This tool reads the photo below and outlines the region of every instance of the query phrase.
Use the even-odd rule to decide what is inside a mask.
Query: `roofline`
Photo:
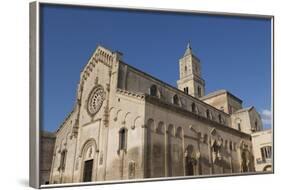
[[[158,98],[151,96],[146,94],[145,99],[146,102],[163,107],[165,107],[165,105],[169,105],[170,107],[169,111],[170,110],[173,111],[175,110],[179,112],[179,114],[183,114],[185,116],[190,116],[196,119],[198,119],[204,122],[212,123],[214,125],[210,127],[212,127],[223,130],[230,130],[240,135],[246,136],[247,138],[251,139],[251,134],[245,133],[229,126],[217,122],[213,120],[211,120],[197,114],[193,113],[188,110],[182,108],[178,106],[173,105],[163,101]]]
[[[234,114],[243,112],[250,111],[254,108],[254,106],[250,106],[250,107],[240,109],[233,113]]]
[[[52,138],[56,138],[56,132],[44,131],[44,130],[40,132],[41,136],[41,137]]]
[[[206,96],[201,97],[200,99],[203,100],[209,99],[214,97],[225,93],[235,99],[240,103],[241,103],[242,105],[243,101],[228,91],[226,90],[216,90],[218,91],[210,92],[212,93],[206,95]],[[222,92],[219,92],[220,91]]]
[[[170,88],[180,93],[182,94],[180,95],[187,96],[195,101],[198,101],[203,104],[207,106],[211,107],[215,110],[225,115],[230,117],[230,114],[227,113],[222,111],[223,110],[220,110],[209,104],[208,104],[200,99],[194,97],[188,94],[187,94],[175,87],[157,78],[136,68],[135,67],[128,64],[121,60],[120,61],[121,63],[128,66],[129,67],[135,70],[136,71],[141,73],[148,77],[153,79],[161,83],[162,83],[169,88]]]
[[[256,137],[261,134],[264,133],[271,133],[272,135],[272,128],[268,128],[270,129],[263,130],[256,132],[252,133],[251,135],[252,137]]]

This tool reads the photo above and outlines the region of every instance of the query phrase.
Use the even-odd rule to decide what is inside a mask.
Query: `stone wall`
[[[49,184],[50,182],[49,177],[50,179],[50,174],[51,170],[53,155],[55,143],[56,138],[55,133],[45,132],[47,131],[43,131],[41,132],[40,143],[40,184]]]
[[[83,182],[86,164],[89,160],[93,164],[90,173],[91,181],[97,181],[131,179],[154,178],[169,176],[200,175],[234,173],[241,172],[243,163],[245,168],[245,163],[250,163],[247,167],[248,171],[253,171],[252,162],[252,150],[250,136],[231,128],[233,121],[230,115],[207,104],[167,84],[120,61],[120,53],[112,52],[102,47],[98,47],[81,73],[80,80],[77,91],[77,97],[74,109],[66,119],[56,133],[57,137],[54,150],[50,181],[52,183],[60,183]],[[247,160],[242,161],[243,155]]]
[[[74,127],[77,116],[77,109],[74,109],[60,127],[56,133],[56,140],[53,154],[52,155],[53,157],[51,173],[50,178],[50,183],[63,183],[67,182],[72,181],[73,177],[73,171],[75,162],[76,146],[77,139],[73,136],[73,127]],[[62,154],[65,150],[65,163],[66,164],[62,165]]]
[[[266,130],[258,132],[252,134],[252,139],[254,156],[255,168],[257,172],[262,172],[267,171],[271,172],[272,170],[272,161],[273,155],[272,138],[272,131],[273,130],[269,129],[267,130]],[[269,157],[265,159],[262,158],[262,151],[261,149],[265,147],[270,147],[271,153]]]
[[[119,72],[118,84],[118,88],[128,91],[141,93],[150,94],[151,87],[154,85],[157,87],[157,97],[164,101],[168,104],[175,104],[174,97],[177,96],[178,100],[178,105],[182,108],[187,110],[192,111],[192,104],[195,103],[195,108],[194,112],[204,117],[207,117],[206,112],[208,109],[210,117],[209,119],[214,121],[223,123],[224,125],[231,126],[230,116],[224,112],[219,110],[214,107],[209,105],[198,99],[186,94],[182,91],[178,90],[178,89],[167,84],[155,78],[132,67],[124,63],[119,65],[119,69],[118,74]],[[221,121],[219,121],[219,114],[221,118]]]
[[[194,175],[225,174],[228,173],[237,173],[241,172],[241,152],[240,150],[243,143],[248,147],[248,152],[252,155],[250,136],[246,134],[210,121],[202,119],[195,114],[182,112],[176,112],[170,109],[172,107],[159,103],[160,100],[153,98],[148,98],[145,107],[145,112],[147,131],[147,138],[148,145],[145,147],[149,150],[148,152],[146,168],[148,172],[146,177],[179,176],[188,175],[188,172],[185,170],[186,166],[185,157],[189,154],[187,150],[191,146],[190,155],[194,162],[193,167]],[[215,142],[220,144],[219,158],[215,158],[215,154],[212,148]],[[254,170],[252,163],[249,166],[249,172]],[[159,126],[161,126],[162,130],[158,130]],[[249,161],[251,161],[252,157],[249,157]],[[160,168],[165,166],[165,170]]]

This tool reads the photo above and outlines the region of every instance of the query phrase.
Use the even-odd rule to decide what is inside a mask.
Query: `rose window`
[[[88,112],[92,115],[96,114],[99,110],[100,109],[105,98],[105,93],[102,87],[101,86],[94,88],[94,89],[91,93],[88,99]]]

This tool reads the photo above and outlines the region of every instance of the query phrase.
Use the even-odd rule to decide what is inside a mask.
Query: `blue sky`
[[[266,128],[270,127],[271,91],[271,24],[269,19],[264,19],[223,16],[215,16],[195,14],[187,14],[135,11],[79,7],[67,6],[43,5],[41,9],[41,47],[41,85],[42,125],[44,130],[55,131],[74,107],[77,87],[81,70],[99,43],[112,50],[117,50],[123,52],[123,60],[129,64],[150,74],[174,86],[179,77],[178,68],[178,59],[183,56],[187,43],[191,41],[193,52],[201,60],[203,77],[206,83],[206,93],[221,89],[227,89],[236,96],[243,100],[243,107],[254,105],[261,114]]]

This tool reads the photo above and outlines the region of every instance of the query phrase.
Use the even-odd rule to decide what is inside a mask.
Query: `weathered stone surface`
[[[50,173],[52,166],[53,154],[55,142],[56,137],[54,133],[46,132],[47,131],[43,131],[41,132],[40,143],[40,184],[48,184],[50,183],[49,179],[50,177]]]
[[[262,124],[259,115],[254,109],[243,111],[241,103],[230,95],[215,101],[204,101],[205,87],[204,81],[201,77],[200,62],[193,54],[181,59],[180,64],[187,64],[187,72],[194,77],[188,78],[182,69],[186,68],[182,65],[180,69],[180,76],[179,89],[169,85],[123,62],[120,53],[111,51],[99,45],[81,74],[78,87],[77,100],[74,109],[59,128],[56,134],[55,153],[53,159],[50,179],[50,183],[61,183],[82,182],[89,177],[94,181],[152,178],[191,175],[204,175],[246,172],[254,171],[254,167],[251,136],[254,119],[258,124],[257,130],[262,130]],[[191,95],[182,92],[184,84],[188,86],[190,82],[201,87],[202,100],[197,97],[201,95],[195,92],[197,87],[189,86]],[[98,87],[103,90],[100,98],[91,92]],[[220,111],[214,102],[219,102],[218,106],[223,105],[228,108]],[[241,125],[241,130],[236,129],[238,119]],[[66,150],[66,158],[62,160],[62,153]],[[92,168],[87,168],[88,164],[92,162]],[[234,107],[229,109],[228,105]],[[192,52],[187,50],[187,54]]]

